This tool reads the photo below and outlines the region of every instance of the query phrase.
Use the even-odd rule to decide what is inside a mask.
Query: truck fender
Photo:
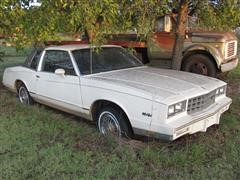
[[[222,58],[221,54],[218,49],[214,48],[211,46],[199,44],[195,45],[193,45],[186,48],[183,53],[183,57],[185,57],[190,53],[196,51],[204,51],[211,55],[215,61],[217,65],[218,69],[220,67],[222,60],[223,62],[223,56]]]

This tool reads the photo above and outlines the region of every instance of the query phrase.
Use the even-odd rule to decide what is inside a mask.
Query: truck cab
[[[237,39],[235,35],[231,32],[224,32],[202,31],[198,31],[189,29],[186,33],[184,44],[183,57],[182,61],[181,70],[205,75],[215,77],[218,72],[224,72],[229,71],[233,69],[237,66],[238,62],[237,53]],[[149,60],[151,66],[167,68],[171,68],[172,62],[172,54],[176,36],[175,30],[176,26],[176,20],[173,16],[168,15],[160,17],[156,18],[155,26],[153,31],[147,40],[147,53]]]

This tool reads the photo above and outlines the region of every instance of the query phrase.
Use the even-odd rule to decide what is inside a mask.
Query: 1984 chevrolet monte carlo
[[[18,93],[19,101],[24,104],[30,104],[35,101],[97,122],[100,132],[105,135],[110,135],[133,137],[134,134],[149,136],[170,140],[174,140],[186,134],[192,134],[201,131],[205,131],[214,124],[219,124],[221,114],[227,110],[231,103],[231,99],[226,96],[226,83],[220,80],[200,75],[163,69],[151,68],[143,65],[133,56],[120,47],[116,46],[103,46],[100,48],[91,48],[87,45],[69,45],[67,46],[60,46],[48,47],[40,51],[36,51],[29,56],[23,66],[7,68],[4,72],[3,83],[6,87]]]

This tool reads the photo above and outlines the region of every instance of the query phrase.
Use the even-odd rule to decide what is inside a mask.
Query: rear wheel
[[[211,58],[206,55],[202,54],[195,54],[188,57],[188,58],[183,61],[182,68],[180,68],[184,71],[190,72],[194,73],[208,76],[212,77],[216,77],[217,69],[215,64]]]
[[[18,95],[19,101],[23,104],[29,105],[33,104],[33,101],[30,95],[29,94],[29,93],[25,85],[23,84],[21,84],[18,89]]]
[[[98,117],[98,126],[99,130],[103,135],[108,136],[122,137],[122,136],[131,138],[133,137],[133,133],[131,128],[128,122],[128,120],[124,112],[116,108],[110,107],[106,107],[101,110],[100,111]]]

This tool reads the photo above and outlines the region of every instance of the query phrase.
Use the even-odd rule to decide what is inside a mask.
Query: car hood
[[[96,74],[88,76],[87,79],[91,78],[90,79],[94,80],[94,85],[104,88],[111,89],[115,91],[120,91],[126,93],[160,102],[166,104],[174,102],[183,100],[187,98],[198,96],[202,94],[206,93],[226,84],[223,81],[205,76],[185,72],[170,70],[149,67],[143,66],[144,67],[131,68],[127,69],[108,72]]]

